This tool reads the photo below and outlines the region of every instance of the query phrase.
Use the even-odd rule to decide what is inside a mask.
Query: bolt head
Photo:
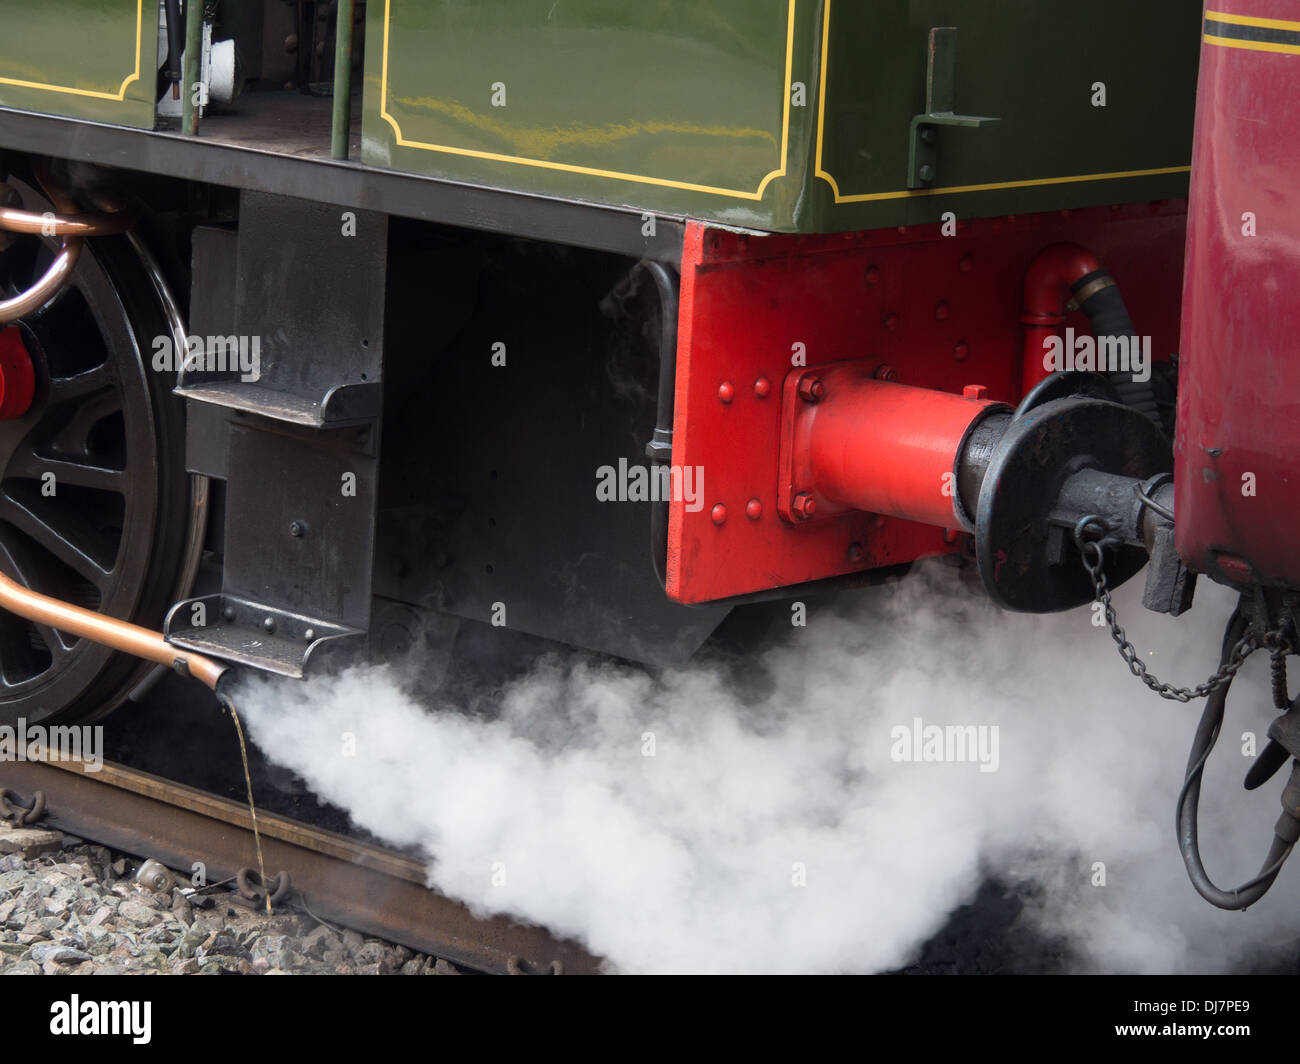
[[[882,364],[875,369],[874,377],[879,380],[889,382],[895,382],[899,379],[897,371],[888,365]]]
[[[727,515],[726,507],[719,502],[711,510],[711,520],[717,526],[721,526],[726,523]]]
[[[233,621],[236,616],[236,612],[233,606],[226,606],[223,610],[223,616],[226,621]]]
[[[771,393],[771,383],[766,377],[759,377],[754,384],[754,393],[757,398],[765,398]]]
[[[300,537],[304,535],[305,531],[305,525],[303,522],[295,520],[290,523],[289,530],[292,537]]]
[[[927,183],[933,181],[934,177],[934,168],[927,164],[921,166],[918,173],[921,181]]]
[[[797,494],[792,503],[792,511],[798,520],[805,521],[815,516],[816,510],[816,501],[810,493],[803,492]]]
[[[746,505],[746,515],[751,520],[757,520],[762,516],[763,508],[761,501],[756,498],[751,498]]]
[[[729,381],[725,381],[718,387],[718,400],[724,404],[730,404],[734,398],[735,394],[735,389],[733,384]]]
[[[263,619],[262,625],[263,629],[269,633],[271,633],[275,631],[276,624],[274,618],[269,616]]]
[[[805,376],[799,381],[798,390],[799,397],[808,403],[818,403],[825,395],[825,384],[820,378],[813,376]]]
[[[975,384],[964,386],[962,394],[964,398],[976,400],[983,400],[987,398],[988,394],[988,387],[981,385]]]

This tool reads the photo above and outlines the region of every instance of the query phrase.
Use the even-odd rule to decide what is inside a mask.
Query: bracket
[[[996,124],[1001,120],[996,117],[955,114],[956,48],[957,29],[953,26],[930,29],[927,54],[926,112],[914,117],[910,123],[908,189],[924,189],[933,187],[937,179],[937,126],[976,128]]]

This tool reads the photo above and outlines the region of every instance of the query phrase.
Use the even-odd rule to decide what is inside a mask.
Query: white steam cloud
[[[573,937],[626,972],[865,972],[904,966],[955,907],[970,899],[987,872],[1039,881],[1045,888],[1027,918],[1069,941],[1081,964],[1095,971],[1224,971],[1300,934],[1296,867],[1287,869],[1269,896],[1247,914],[1219,912],[1193,894],[1173,838],[1174,805],[1200,706],[1163,702],[1132,678],[1087,609],[1045,618],[1004,614],[961,585],[954,570],[934,564],[901,583],[809,612],[808,624],[753,661],[754,681],[737,690],[723,667],[691,666],[654,679],[629,667],[551,660],[506,689],[493,721],[412,701],[389,669],[359,669],[294,685],[254,681],[238,697],[252,737],[268,756],[302,775],[314,792],[346,809],[357,824],[396,845],[420,847],[431,856],[429,884],[481,912],[507,913]],[[1280,781],[1247,795],[1241,733],[1253,730],[1262,746],[1270,708],[1263,654],[1236,682],[1223,737],[1205,777],[1201,839],[1210,875],[1227,887],[1254,876],[1270,839]],[[1195,611],[1175,622],[1140,609],[1140,577],[1117,595],[1117,607],[1154,672],[1179,684],[1196,683],[1214,670],[1231,597],[1203,581]],[[926,724],[998,727],[998,770],[981,772],[977,763],[896,762],[893,730]],[[345,756],[343,734],[355,735],[355,756]]]

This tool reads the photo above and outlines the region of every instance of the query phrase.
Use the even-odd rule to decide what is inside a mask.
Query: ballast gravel
[[[461,974],[453,965],[353,931],[329,926],[302,911],[267,913],[244,903],[226,888],[195,892],[184,883],[156,892],[133,881],[140,861],[113,853],[104,847],[71,841],[63,849],[30,857],[17,853],[0,856],[0,975],[177,974],[181,975],[368,974]]]

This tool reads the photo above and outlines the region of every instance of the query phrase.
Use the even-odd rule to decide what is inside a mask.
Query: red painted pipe
[[[1069,287],[1087,275],[1101,268],[1095,256],[1082,246],[1071,243],[1058,243],[1043,249],[1032,262],[1026,274],[1024,289],[1024,309],[1020,320],[1025,326],[1022,368],[1022,396],[1050,374],[1044,367],[1045,343],[1065,320],[1065,308]]]
[[[842,507],[903,518],[945,528],[967,528],[958,500],[957,463],[962,444],[973,424],[991,408],[1005,409],[1003,404],[951,393],[876,380],[857,367],[843,366],[821,373],[826,397],[804,411],[794,444],[804,459],[795,463],[818,494]]]

